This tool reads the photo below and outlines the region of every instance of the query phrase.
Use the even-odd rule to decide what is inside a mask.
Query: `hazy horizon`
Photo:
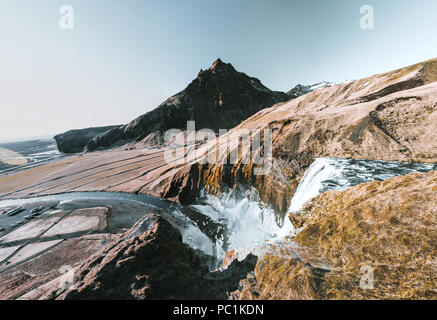
[[[156,107],[169,97],[184,89],[197,75],[200,69],[206,69],[218,58],[230,63],[239,71],[258,78],[271,90],[288,91],[297,84],[311,84],[323,81],[336,82],[357,79],[403,67],[437,57],[437,45],[433,39],[437,33],[437,22],[434,17],[437,7],[436,0],[411,1],[327,0],[294,1],[224,0],[219,2],[194,0],[182,1],[149,1],[133,0],[126,2],[111,0],[96,0],[92,2],[83,0],[1,0],[0,5],[0,37],[2,44],[0,55],[1,74],[0,78],[2,111],[0,125],[0,142],[36,137],[48,137],[68,130],[126,123]],[[375,24],[374,30],[360,29],[360,7],[364,5],[374,6]],[[74,30],[63,30],[59,27],[60,9],[64,4],[74,7]]]

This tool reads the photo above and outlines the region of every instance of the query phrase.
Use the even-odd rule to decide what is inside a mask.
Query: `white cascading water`
[[[30,199],[4,200],[0,201],[0,207],[20,206],[34,202],[49,201],[60,201],[59,206],[68,205],[69,201],[82,199],[121,200],[138,201],[167,214],[167,218],[180,230],[184,242],[194,249],[198,249],[216,259],[211,268],[218,267],[228,251],[233,250],[244,253],[252,253],[261,252],[267,243],[278,245],[294,246],[288,241],[281,241],[288,235],[297,233],[287,216],[278,217],[272,208],[262,203],[255,189],[247,190],[237,188],[218,196],[204,195],[191,207],[210,220],[193,219],[186,215],[181,206],[174,206],[155,198],[137,194],[95,193],[77,193],[56,195]],[[343,190],[352,186],[375,180],[385,180],[389,178],[415,172],[424,172],[437,170],[437,164],[394,162],[367,160],[319,158],[311,165],[305,174],[290,204],[290,213],[298,213],[304,204],[321,193],[330,190]],[[221,236],[207,236],[208,231],[212,230],[218,226],[224,227]]]
[[[225,232],[223,237],[216,242],[216,256],[219,261],[223,259],[228,251],[236,249],[248,248],[264,242],[268,240],[280,239],[292,233],[294,228],[289,219],[279,219],[276,217],[273,209],[263,205],[259,199],[257,192],[253,189],[244,191],[233,189],[235,190],[226,193],[221,196],[207,195],[199,202],[191,206],[225,226]]]
[[[310,167],[305,174],[294,195],[291,201],[289,209],[289,213],[298,213],[306,202],[320,194],[323,187],[323,182],[329,179],[333,179],[338,173],[333,165],[333,160],[329,159],[317,159]]]
[[[314,161],[305,174],[294,195],[291,201],[289,209],[289,213],[299,213],[305,203],[314,198],[320,194],[329,190],[344,190],[356,185],[377,180],[382,181],[392,177],[404,175],[415,172],[425,172],[437,170],[437,164],[421,163],[415,163],[391,161],[345,159],[319,158]]]
[[[177,227],[181,234],[183,242],[189,245],[192,249],[197,249],[211,256],[216,256],[216,244],[207,236],[202,232],[199,229],[193,221],[178,210],[174,210],[172,213],[175,218],[179,219]]]
[[[278,218],[272,209],[262,203],[255,189],[248,190],[236,189],[223,193],[220,197],[209,195],[203,195],[192,207],[224,226],[225,230],[224,236],[214,241],[205,241],[202,236],[197,236],[194,229],[184,234],[189,244],[216,257],[218,262],[222,261],[228,251],[233,250],[244,253],[262,250],[263,244],[272,243],[278,245],[285,236],[298,232],[287,217]],[[403,175],[414,172],[424,172],[437,170],[437,165],[433,164],[347,159],[319,158],[314,161],[303,177],[290,203],[289,213],[299,213],[303,205],[320,194],[329,190],[343,190],[356,185],[376,180],[382,181],[392,177]]]

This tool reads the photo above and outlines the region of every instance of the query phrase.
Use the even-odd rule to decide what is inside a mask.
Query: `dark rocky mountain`
[[[78,153],[83,151],[85,147],[89,140],[109,130],[114,129],[121,126],[106,126],[104,127],[96,127],[84,129],[67,131],[67,132],[57,135],[54,138],[57,144],[59,151],[63,153]]]
[[[199,251],[195,251],[182,242],[182,237],[179,231],[160,215],[148,214],[124,234],[115,239],[102,251],[96,253],[80,266],[75,274],[74,285],[56,299],[77,300],[181,300],[191,299],[223,300],[228,298],[228,293],[238,289],[240,281],[254,268],[257,260],[256,256],[250,255],[241,262],[236,260],[225,270],[218,270],[210,273],[205,262],[210,258]]]
[[[269,107],[277,103],[286,101],[291,98],[285,93],[272,91],[266,87],[257,79],[235,70],[233,66],[218,59],[213,64],[208,70],[201,70],[196,79],[191,82],[186,89],[168,99],[155,109],[143,115],[126,125],[112,130],[100,135],[89,141],[85,150],[92,151],[117,146],[134,141],[140,141],[150,134],[157,132],[164,132],[170,129],[186,129],[187,121],[194,120],[196,124],[196,129],[208,128],[217,132],[220,129],[230,129],[262,109]]]

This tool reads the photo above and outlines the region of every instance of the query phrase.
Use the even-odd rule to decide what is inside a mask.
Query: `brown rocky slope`
[[[303,224],[304,228],[297,236],[288,241],[295,241],[301,246],[299,259],[291,252],[280,248],[271,252],[260,260],[255,268],[255,274],[242,282],[239,290],[233,293],[233,298],[246,299],[437,299],[437,211],[436,207],[437,187],[437,172],[411,174],[387,180],[383,182],[373,182],[357,186],[342,192],[332,191],[322,194],[305,207],[300,216],[291,218],[296,225]],[[362,286],[363,268],[373,268],[373,288]]]
[[[140,150],[102,152],[71,158],[0,178],[0,191],[4,198],[74,191],[117,191],[145,193],[182,202],[190,202],[206,186],[210,192],[219,192],[222,185],[240,182],[256,185],[262,197],[284,215],[301,176],[316,157],[330,157],[437,162],[437,84],[436,59],[416,65],[353,82],[322,89],[261,111],[215,141],[199,145],[197,155],[231,142],[231,149],[218,149],[219,160],[228,159],[232,150],[241,148],[237,164],[203,164],[185,147],[189,163],[165,162],[162,150],[155,152]],[[303,231],[294,239],[301,247],[297,256],[295,247],[280,246],[259,261],[254,271],[233,294],[233,298],[289,299],[435,298],[436,217],[435,202],[437,191],[436,172],[415,174],[357,186],[343,192],[329,192],[321,195],[307,207],[300,217],[291,216],[296,226],[304,226]],[[159,279],[162,270],[153,265],[142,268],[155,253],[174,259],[172,273],[183,274],[181,278],[167,277],[168,283],[175,281],[183,287],[198,270],[189,250],[180,243],[178,236],[163,223],[150,223],[151,228],[131,238],[132,230],[112,243],[106,251],[97,253],[84,265],[76,279],[76,285],[65,298],[110,298],[102,288],[115,286],[129,298],[196,298],[200,291],[203,298],[223,297],[224,290],[213,296],[204,296],[202,289],[212,285],[207,278],[200,281],[204,285],[194,291],[162,292],[153,288],[162,284]],[[243,164],[243,155],[251,149],[251,143],[240,145],[241,129],[260,131],[268,127],[273,133],[272,168],[269,174],[256,176],[254,163]],[[367,265],[375,270],[375,290],[364,290],[359,286],[360,268]],[[181,249],[178,255],[168,252],[171,248]],[[232,287],[241,275],[232,279]],[[160,236],[169,235],[170,242]],[[117,283],[117,277],[125,279]]]
[[[175,165],[163,175],[156,175],[153,171],[148,175],[150,183],[146,183],[140,191],[188,203],[205,185],[210,190],[219,190],[223,184],[231,184],[244,182],[255,186],[265,201],[271,203],[278,212],[286,212],[291,198],[304,172],[316,158],[323,157],[432,162],[437,162],[437,58],[416,65],[363,79],[318,90],[285,103],[279,104],[261,111],[213,142],[202,146],[198,152],[204,153],[210,150],[217,150],[218,164],[204,164],[192,157],[188,157],[189,165]],[[259,155],[263,150],[263,138],[260,148],[246,144],[241,145],[242,130],[262,131],[269,128],[272,132],[273,147],[270,172],[265,175],[255,175],[254,170],[257,166],[253,160],[245,164],[243,154],[253,148]],[[240,154],[236,164],[225,164],[232,151],[240,147]],[[230,142],[231,148],[219,148]]]
[[[81,191],[106,191],[144,193],[188,204],[206,187],[210,193],[219,191],[224,184],[245,183],[253,185],[258,189],[263,200],[272,204],[277,211],[285,214],[292,196],[303,174],[316,157],[328,157],[412,161],[437,162],[437,70],[437,59],[356,81],[321,89],[295,99],[260,111],[215,141],[204,143],[193,153],[193,147],[183,149],[186,162],[166,161],[164,156],[165,148],[153,153],[147,150],[111,151],[87,154],[25,171],[0,177],[0,197],[4,198]],[[272,129],[273,146],[270,172],[264,175],[253,175],[256,165],[251,162],[244,165],[242,154],[253,147],[258,153],[263,148],[256,148],[249,143],[241,143],[241,130],[259,130]],[[218,163],[201,163],[204,157],[195,157],[213,149],[217,150]],[[225,164],[234,150],[240,151],[236,164]],[[221,148],[229,143],[231,148]]]

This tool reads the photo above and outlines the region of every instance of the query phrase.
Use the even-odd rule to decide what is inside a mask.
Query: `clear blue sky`
[[[207,68],[217,58],[230,62],[239,70],[258,78],[271,89],[286,91],[298,83],[309,84],[324,80],[337,81],[360,78],[437,57],[437,0],[307,0],[303,1],[281,0],[155,0],[0,0],[0,106],[0,140],[53,134],[74,128],[125,123],[155,107],[168,97],[185,88],[201,68]],[[375,30],[366,32],[359,27],[360,7],[367,4],[373,5],[375,10]],[[67,4],[73,6],[75,13],[75,31],[59,29],[59,7]]]

